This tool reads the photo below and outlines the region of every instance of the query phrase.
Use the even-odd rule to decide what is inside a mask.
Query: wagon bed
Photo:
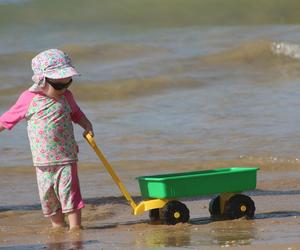
[[[255,189],[256,185],[256,178],[258,167],[233,167],[231,168],[222,168],[210,170],[166,174],[160,175],[144,176],[136,177],[138,179],[142,197],[145,199],[157,198],[162,199],[169,199],[213,194],[224,193],[238,193],[243,191]]]

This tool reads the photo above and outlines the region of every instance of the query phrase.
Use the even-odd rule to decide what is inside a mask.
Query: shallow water
[[[81,185],[86,207],[83,211],[83,231],[70,233],[66,230],[55,231],[50,229],[48,220],[42,217],[38,200],[32,189],[36,188],[33,171],[10,167],[6,171],[10,184],[0,181],[1,195],[7,193],[9,186],[15,185],[14,180],[19,181],[18,186],[28,187],[20,192],[20,189],[10,190],[10,197],[4,195],[0,207],[0,221],[1,225],[0,236],[0,249],[126,249],[217,249],[221,248],[262,249],[269,247],[276,249],[297,249],[300,243],[298,230],[299,224],[299,190],[300,186],[298,166],[292,165],[283,170],[284,166],[278,166],[277,170],[272,169],[273,165],[271,164],[258,172],[258,183],[257,190],[246,193],[254,200],[256,207],[256,214],[253,220],[247,220],[243,219],[230,221],[215,221],[209,218],[208,205],[211,196],[196,197],[182,200],[190,210],[191,218],[189,223],[172,226],[157,224],[150,224],[147,212],[140,216],[133,216],[129,206],[105,171],[98,166],[81,165],[80,174]],[[136,202],[141,201],[135,176],[156,172],[154,163],[147,163],[148,170],[140,168],[141,162],[120,163],[115,168]],[[173,167],[182,171],[187,171],[196,168],[192,164],[184,166],[176,165],[160,162],[162,172],[172,171]],[[200,167],[206,168],[225,165],[227,164],[215,162]],[[23,202],[10,198],[17,195]]]

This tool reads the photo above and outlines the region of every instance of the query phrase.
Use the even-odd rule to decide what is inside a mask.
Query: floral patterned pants
[[[66,165],[60,165],[41,167],[36,167],[37,180],[38,184],[39,193],[43,214],[47,217],[55,215],[57,212],[62,211],[62,213],[68,213],[73,211],[84,207],[84,203],[82,199],[80,189],[78,176],[77,171],[77,162]]]

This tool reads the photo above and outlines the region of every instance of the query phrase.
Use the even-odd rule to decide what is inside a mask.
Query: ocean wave
[[[84,44],[80,45],[70,44],[58,48],[69,54],[73,60],[74,64],[79,63],[88,63],[92,64],[95,63],[99,64],[104,63],[109,63],[119,61],[131,60],[133,59],[146,57],[152,55],[159,55],[168,51],[167,49],[138,44],[116,43],[103,43],[105,44],[87,45]],[[5,70],[13,67],[24,68],[30,66],[31,60],[34,56],[41,51],[32,52],[34,51],[21,51],[17,52],[8,54],[0,54],[0,66],[1,70],[5,69]]]
[[[81,101],[94,102],[122,100],[148,96],[161,93],[167,90],[185,88],[183,89],[200,87],[202,85],[202,81],[187,78],[183,79],[176,79],[169,76],[155,76],[157,77],[142,78],[122,79],[107,81],[85,81],[78,79],[71,88],[72,92],[75,94],[77,99]],[[27,88],[29,88],[31,83],[26,83],[17,86],[13,85],[4,87],[1,88],[0,95],[3,104],[11,101],[11,97],[19,94]]]
[[[128,43],[103,43],[105,44],[87,45],[67,45],[61,48],[62,50],[67,52],[76,61],[80,62],[84,61],[88,62],[93,61],[107,62],[125,60],[131,59],[139,57],[144,57],[148,55],[152,55],[167,52],[167,49],[149,46],[140,44]]]
[[[35,55],[35,53],[33,52],[26,52],[20,51],[22,52],[17,52],[9,54],[4,54],[0,55],[0,70],[5,72],[9,69],[13,69],[12,68],[16,69],[20,69],[29,68],[27,67],[31,64],[31,60]]]
[[[248,73],[258,73],[262,74],[269,79],[274,79],[274,77],[299,77],[300,55],[300,46],[296,45],[291,45],[284,43],[279,43],[268,41],[255,41],[250,43],[245,43],[218,53],[212,54],[206,56],[194,57],[189,64],[193,67],[201,68],[202,67],[215,68],[224,70],[232,68],[236,71],[241,70]]]
[[[95,101],[122,100],[140,97],[147,96],[160,93],[166,90],[174,89],[187,88],[193,88],[201,86],[202,82],[198,80],[190,79],[186,78],[181,80],[179,79],[174,79],[169,76],[156,76],[158,77],[146,78],[139,78],[118,80],[101,82],[81,82],[74,87],[73,91],[76,96],[79,100],[92,102]]]

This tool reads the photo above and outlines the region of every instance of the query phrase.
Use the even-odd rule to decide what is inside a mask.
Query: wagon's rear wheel
[[[220,200],[220,195],[219,195],[215,197],[209,202],[209,211],[211,215],[211,217],[216,217],[221,215]]]
[[[149,210],[149,217],[151,222],[156,222],[160,220],[160,212],[158,208],[154,209]]]
[[[190,217],[189,212],[189,210],[184,203],[177,201],[174,200],[167,203],[161,210],[162,218],[165,222],[165,223],[170,225],[174,225],[178,223],[184,223],[188,221]]]
[[[247,218],[252,218],[254,217],[255,209],[255,205],[253,200],[248,196],[242,194],[238,194],[233,196],[228,200],[228,201],[225,207],[225,215],[230,219],[235,219],[240,218],[245,216]]]

